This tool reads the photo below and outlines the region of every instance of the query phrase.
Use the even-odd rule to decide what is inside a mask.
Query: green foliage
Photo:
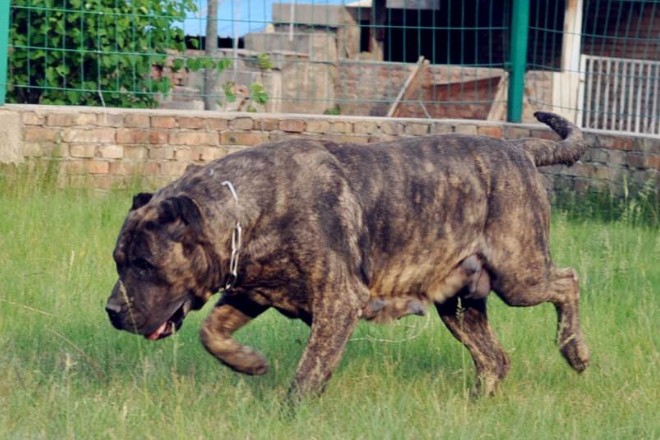
[[[328,115],[339,115],[341,114],[341,110],[339,106],[340,105],[335,105],[334,107],[326,109],[323,114]]]
[[[257,55],[257,64],[259,68],[263,71],[270,70],[273,68],[273,64],[271,59],[269,55],[266,53],[261,53]]]
[[[177,71],[184,67],[192,71],[199,71],[204,69],[215,70],[219,73],[232,66],[232,60],[228,58],[215,59],[210,57],[196,57],[194,58],[175,58],[172,63],[171,67],[173,71]]]
[[[235,92],[235,83],[231,81],[228,81],[221,85],[224,93],[226,103],[233,103],[237,100],[237,96]]]
[[[616,222],[621,221],[635,225],[643,225],[657,228],[660,227],[660,194],[655,185],[655,181],[651,180],[633,195],[628,191],[628,184],[624,180],[624,190],[623,195],[615,195],[606,190],[597,191],[593,190],[583,195],[578,194],[571,190],[555,192],[553,204],[557,209],[567,212],[575,220],[586,218],[607,222]]]
[[[23,103],[96,105],[123,107],[153,107],[157,104],[155,95],[168,93],[172,85],[168,77],[156,78],[152,77],[152,66],[164,66],[167,58],[166,50],[184,51],[185,47],[183,30],[175,25],[184,19],[187,11],[196,11],[194,0],[14,0],[12,4],[10,39],[12,46],[9,64],[8,102]]]
[[[224,102],[220,101],[219,103],[226,106],[230,104],[233,104],[240,100],[236,106],[237,110],[241,111],[254,112],[258,111],[257,105],[263,106],[268,102],[269,96],[263,85],[259,83],[253,83],[247,88],[241,85],[238,85],[232,81],[226,81],[221,85],[224,97]]]
[[[268,102],[269,96],[262,84],[258,83],[252,83],[250,86],[249,98],[251,102],[250,103],[247,108],[247,112],[256,112],[257,108],[253,105],[255,104],[264,105]]]

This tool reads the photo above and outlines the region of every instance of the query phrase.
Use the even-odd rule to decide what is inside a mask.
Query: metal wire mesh
[[[604,0],[563,1],[540,0],[532,3],[530,30],[530,48],[528,68],[531,74],[528,83],[530,101],[540,106],[551,106],[572,116],[582,127],[660,135],[660,66],[660,2],[647,0],[635,1]],[[571,8],[578,8],[582,23],[567,23],[565,12]],[[571,61],[566,59],[566,41],[572,41],[580,54]]]
[[[660,58],[660,1],[581,0],[355,0],[276,1],[272,0],[220,0],[217,4],[217,36],[207,38],[209,6],[205,0],[11,0],[8,53],[0,55],[8,59],[7,102],[237,110],[441,118],[504,119],[511,103],[508,94],[512,41],[527,41],[524,83],[523,120],[531,119],[532,112],[540,108],[560,111],[586,127],[660,134],[660,72],[657,63]],[[520,2],[529,4],[529,30],[512,35],[512,19]],[[217,41],[218,50],[206,41]]]

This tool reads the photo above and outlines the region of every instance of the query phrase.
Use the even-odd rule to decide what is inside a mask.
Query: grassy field
[[[28,182],[21,185],[0,185],[0,439],[511,439],[660,439],[660,234],[656,220],[638,225],[633,202],[610,222],[557,211],[553,218],[553,255],[557,264],[575,266],[581,277],[583,327],[592,352],[592,366],[580,377],[566,366],[554,344],[555,314],[551,304],[528,309],[510,309],[494,296],[490,301],[493,326],[512,359],[512,371],[497,396],[472,402],[466,394],[473,381],[473,366],[467,353],[434,315],[404,319],[391,326],[361,325],[351,341],[341,365],[322,398],[305,403],[295,417],[282,417],[279,404],[285,393],[308,333],[306,326],[270,312],[240,332],[238,338],[261,349],[271,362],[269,374],[255,378],[237,375],[217,363],[198,343],[197,329],[208,308],[189,317],[178,335],[156,343],[112,329],[102,309],[116,277],[110,252],[131,198],[126,190],[101,194],[80,190],[53,191]]]

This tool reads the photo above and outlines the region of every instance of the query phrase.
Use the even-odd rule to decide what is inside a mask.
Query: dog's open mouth
[[[172,335],[180,328],[187,313],[190,307],[190,301],[186,300],[181,305],[172,315],[172,316],[162,324],[153,332],[144,336],[148,339],[153,341],[165,338]]]

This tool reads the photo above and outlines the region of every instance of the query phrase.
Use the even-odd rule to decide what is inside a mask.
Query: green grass
[[[528,309],[510,309],[493,296],[490,313],[493,326],[512,359],[512,370],[497,396],[473,402],[466,396],[474,375],[470,357],[433,314],[423,318],[407,318],[391,326],[361,325],[349,345],[343,361],[322,398],[306,402],[295,417],[282,417],[280,406],[309,332],[303,324],[270,312],[239,332],[239,338],[265,352],[272,369],[263,377],[245,377],[232,372],[206,354],[198,341],[197,330],[211,303],[202,311],[190,315],[178,335],[155,343],[112,329],[102,309],[116,277],[110,252],[131,198],[126,190],[102,193],[80,190],[52,190],[30,182],[0,185],[0,439],[437,439],[660,439],[660,334],[658,330],[660,294],[660,235],[657,222],[631,222],[624,216],[608,221],[573,216],[569,209],[553,216],[553,255],[557,264],[575,266],[581,277],[583,327],[592,352],[592,365],[579,377],[564,362],[554,344],[555,312],[550,304]]]

